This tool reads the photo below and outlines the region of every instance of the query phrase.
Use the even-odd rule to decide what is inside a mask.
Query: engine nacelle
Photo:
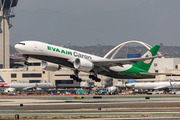
[[[42,88],[36,88],[36,90],[42,90]]]
[[[48,71],[56,71],[60,69],[60,66],[57,64],[52,63],[50,62],[42,61],[41,64],[41,68]]]
[[[94,68],[94,64],[91,62],[85,59],[80,58],[76,58],[74,62],[74,68],[85,72],[88,72]]]
[[[14,92],[15,90],[15,88],[6,88],[4,92],[6,93],[10,92]]]

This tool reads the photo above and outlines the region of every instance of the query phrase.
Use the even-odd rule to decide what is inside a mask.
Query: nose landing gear
[[[27,56],[24,56],[26,60],[24,62],[25,67],[26,65],[26,70],[28,70],[28,61],[27,61],[29,57],[30,56],[25,55]]]

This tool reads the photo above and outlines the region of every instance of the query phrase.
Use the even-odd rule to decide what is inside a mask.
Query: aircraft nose
[[[18,45],[17,43],[14,47],[17,51],[18,48]]]
[[[14,47],[17,51],[21,53],[25,48],[26,47],[20,44],[16,44]]]

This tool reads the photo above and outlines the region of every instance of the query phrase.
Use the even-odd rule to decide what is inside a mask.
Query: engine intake
[[[74,62],[74,68],[85,72],[88,72],[94,68],[94,64],[92,62],[85,59],[80,58],[76,58]]]
[[[42,61],[41,64],[41,68],[48,71],[56,71],[60,69],[60,66],[57,64],[52,63],[50,62]]]

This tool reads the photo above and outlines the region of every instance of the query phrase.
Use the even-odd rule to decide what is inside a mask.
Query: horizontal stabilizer
[[[120,64],[123,65],[128,64],[132,64],[143,61],[156,58],[162,57],[165,55],[158,55],[156,56],[149,57],[139,58],[135,58],[121,59],[109,59],[101,60],[97,60],[91,61],[96,65],[100,65],[108,67],[116,66]]]

